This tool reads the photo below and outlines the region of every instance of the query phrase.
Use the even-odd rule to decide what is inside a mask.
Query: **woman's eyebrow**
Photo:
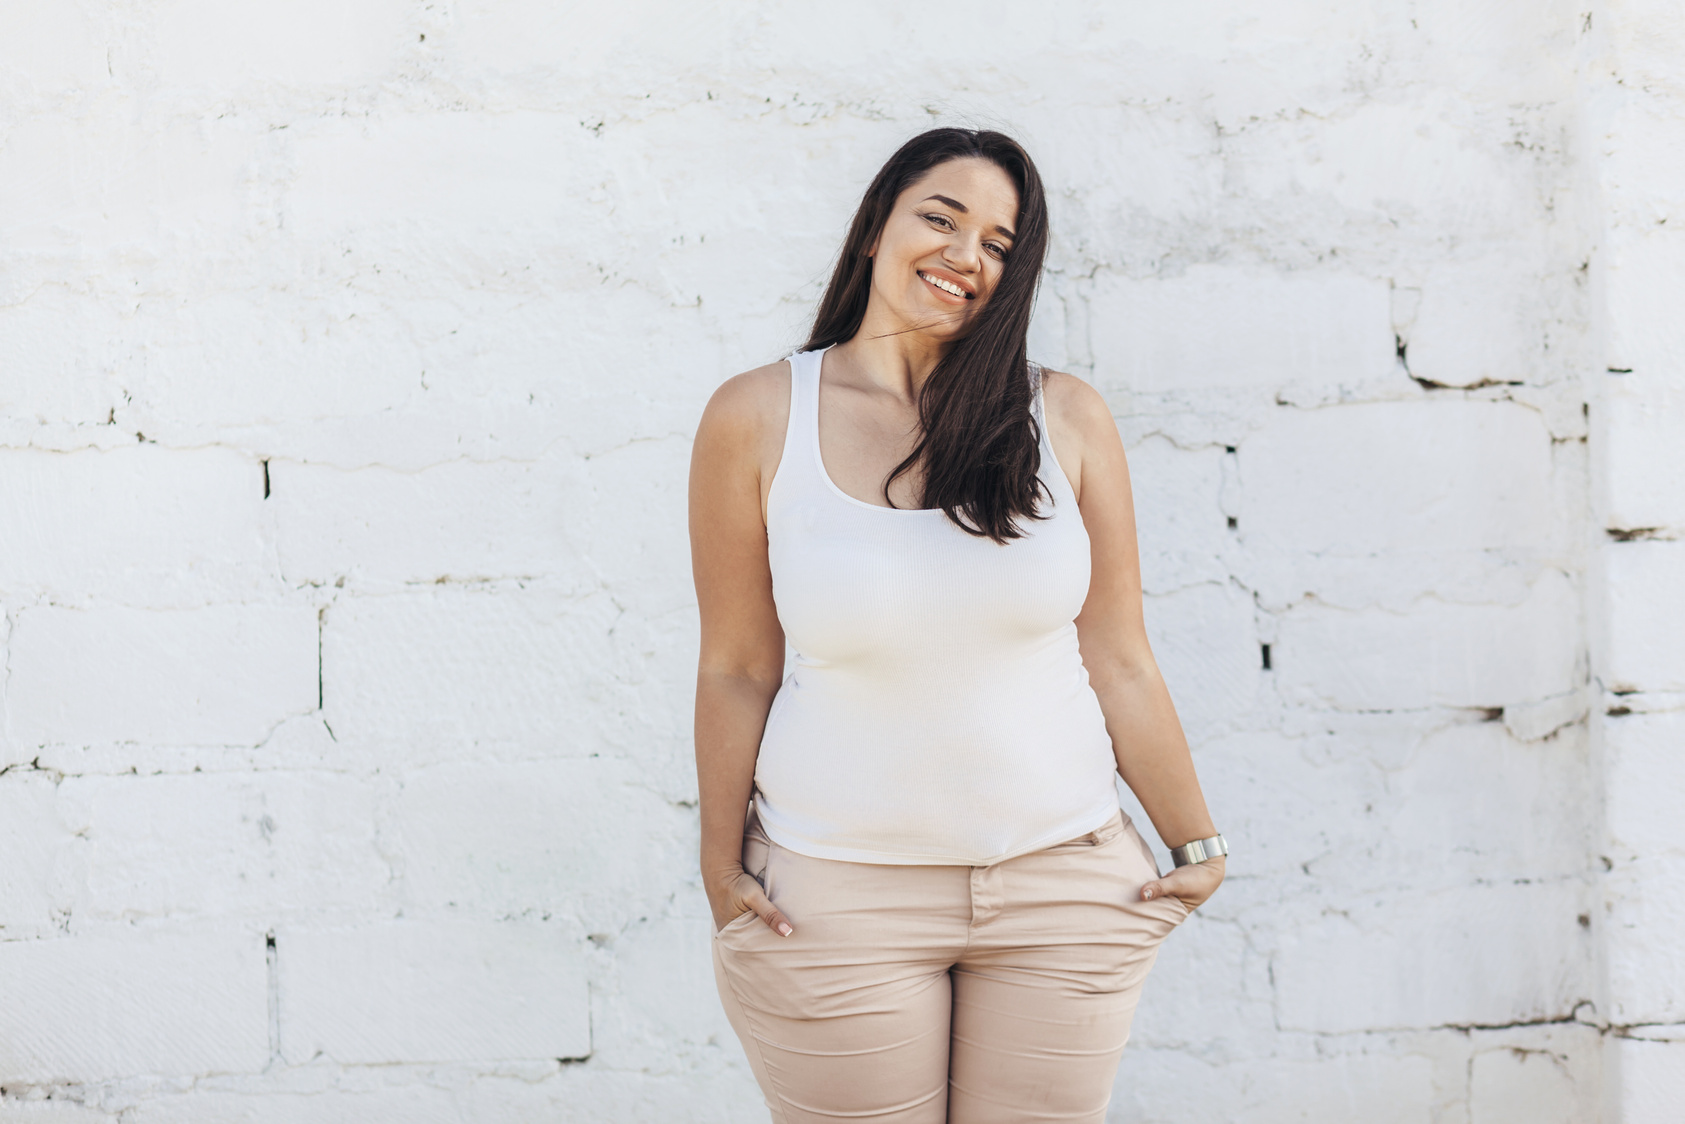
[[[935,194],[920,201],[936,200],[943,203],[962,213],[969,213],[969,209],[963,204],[947,196]],[[1016,236],[1014,232],[1002,226],[996,225],[995,230],[1009,239],[1015,240]]]

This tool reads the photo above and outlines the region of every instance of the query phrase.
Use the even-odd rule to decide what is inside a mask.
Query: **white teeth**
[[[944,279],[921,273],[920,276],[939,288],[953,295],[964,298],[966,295],[965,291],[958,286]]]

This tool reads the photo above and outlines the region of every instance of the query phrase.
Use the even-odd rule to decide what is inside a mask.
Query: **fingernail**
[[[1154,891],[1149,888],[1144,891],[1143,895],[1144,899],[1149,900],[1154,896]]]
[[[778,927],[778,932],[783,936],[788,937],[793,931],[791,927],[786,923],[780,923]]]

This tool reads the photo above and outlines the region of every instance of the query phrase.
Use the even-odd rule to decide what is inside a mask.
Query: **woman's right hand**
[[[792,934],[793,928],[787,919],[773,904],[757,880],[739,866],[732,870],[724,872],[717,878],[708,880],[706,889],[716,930],[720,930],[737,918],[748,912],[755,912],[770,929],[786,937]]]

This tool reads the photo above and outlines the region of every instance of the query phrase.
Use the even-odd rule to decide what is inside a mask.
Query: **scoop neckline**
[[[866,509],[902,515],[946,515],[944,508],[901,508],[871,503],[849,495],[835,483],[824,464],[819,429],[819,417],[824,355],[835,345],[829,345],[816,353],[815,366],[812,441],[812,453],[819,475],[829,490],[846,502]]]

